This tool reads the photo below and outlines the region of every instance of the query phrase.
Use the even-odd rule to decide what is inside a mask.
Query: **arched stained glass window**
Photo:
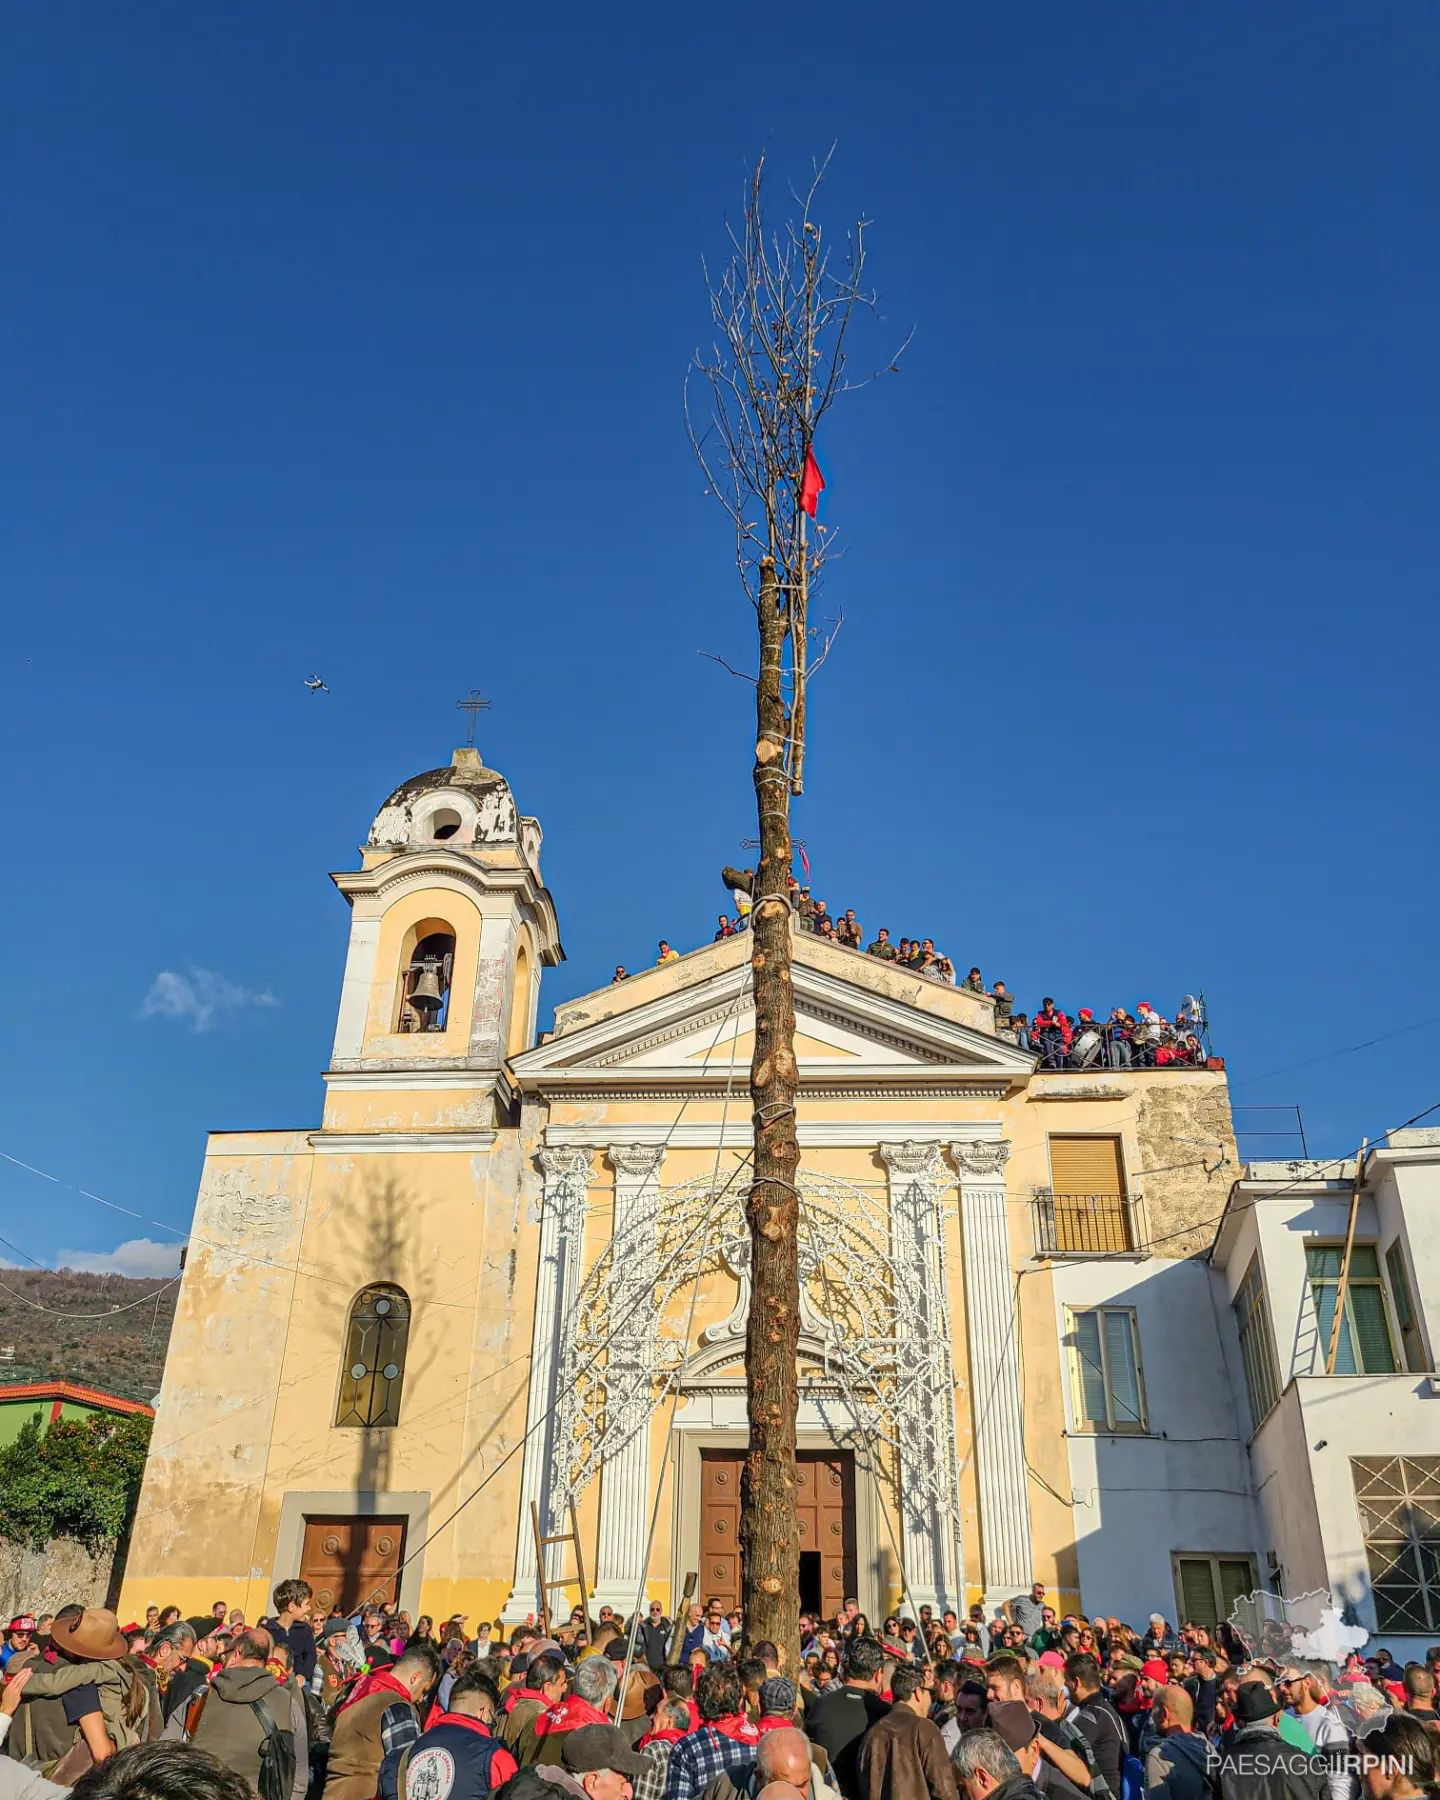
[[[364,1289],[351,1307],[336,1417],[336,1426],[393,1426],[398,1423],[410,1318],[410,1302],[401,1287],[378,1283]]]

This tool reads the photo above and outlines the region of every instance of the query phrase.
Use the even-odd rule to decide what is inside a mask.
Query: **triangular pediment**
[[[691,981],[678,966],[646,972],[627,993],[615,987],[567,1004],[558,1013],[559,1031],[545,1042],[511,1061],[520,1087],[533,1093],[563,1087],[722,1086],[748,1070],[756,1037],[748,958],[718,948],[699,957]],[[988,1023],[988,1009],[967,1007],[953,989],[931,993],[915,978],[884,983],[852,953],[805,945],[792,965],[798,1071],[802,1085],[862,1085],[937,1079],[1023,1085],[1035,1060],[963,1016],[971,1009]]]

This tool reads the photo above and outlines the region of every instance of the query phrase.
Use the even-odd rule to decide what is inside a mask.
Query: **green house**
[[[147,1404],[69,1382],[52,1380],[0,1385],[0,1446],[12,1444],[31,1417],[38,1417],[42,1432],[58,1420],[82,1420],[99,1413],[154,1417],[154,1408]]]

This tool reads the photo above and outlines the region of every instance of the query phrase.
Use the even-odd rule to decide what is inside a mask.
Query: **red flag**
[[[816,515],[819,495],[824,490],[826,483],[811,448],[807,445],[800,495],[800,506],[813,519]]]
[[[804,847],[796,845],[798,852],[807,881],[810,875],[810,863]]]

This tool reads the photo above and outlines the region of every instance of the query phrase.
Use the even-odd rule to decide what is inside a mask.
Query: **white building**
[[[1402,1661],[1440,1641],[1440,1330],[1440,1130],[1399,1131],[1367,1156],[1356,1187],[1354,1161],[1252,1163],[1232,1187],[1209,1255],[1168,1262],[1145,1253],[1145,1232],[1133,1233],[1136,1252],[1066,1257],[1051,1253],[1058,1334],[1068,1353],[1066,1419],[1080,1587],[1089,1605],[1133,1620],[1169,1599],[1177,1619],[1227,1617],[1238,1599],[1257,1587],[1295,1599],[1322,1589]],[[1353,1203],[1353,1243],[1333,1373],[1326,1374],[1335,1300]]]
[[[1440,1378],[1434,1373],[1440,1340],[1440,1129],[1397,1131],[1355,1171],[1332,1163],[1253,1164],[1233,1190],[1209,1260],[1221,1278],[1241,1353],[1250,1460],[1266,1553],[1267,1584],[1293,1596],[1324,1587],[1402,1661],[1440,1640]],[[1341,1266],[1353,1209],[1353,1244],[1332,1373],[1326,1374]]]

